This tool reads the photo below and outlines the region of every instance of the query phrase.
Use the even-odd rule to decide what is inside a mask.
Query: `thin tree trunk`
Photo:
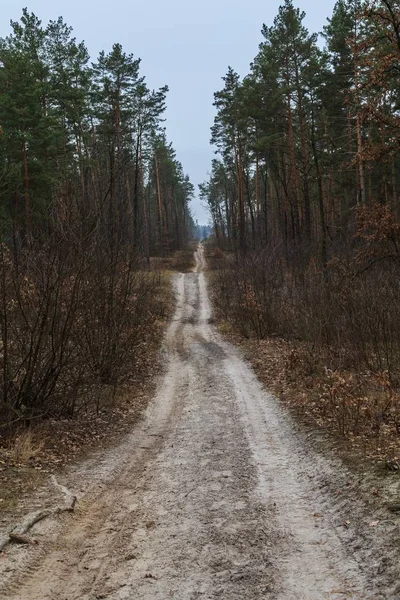
[[[160,251],[162,257],[165,253],[164,246],[164,228],[163,209],[163,205],[161,193],[161,187],[159,169],[159,165],[156,153],[154,158],[155,162],[156,179],[157,193],[157,200],[159,220]]]
[[[31,211],[29,181],[29,175],[27,155],[25,138],[23,138],[22,143],[23,166],[24,172],[24,196],[25,204],[24,208],[25,214],[25,237],[29,244],[31,237]]]
[[[358,164],[359,184],[359,202],[363,205],[367,204],[366,203],[365,170],[363,156],[363,144],[362,137],[361,120],[361,116],[358,114],[356,118],[357,138],[357,160]]]

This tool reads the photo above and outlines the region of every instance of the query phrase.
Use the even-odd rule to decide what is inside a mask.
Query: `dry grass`
[[[171,256],[162,258],[159,257],[151,259],[151,264],[153,270],[160,271],[173,271],[183,273],[189,272],[193,270],[195,262],[194,261],[194,253],[196,248],[196,244],[191,244],[184,250],[175,252]]]
[[[246,339],[234,332],[228,324],[222,323],[219,329],[231,342],[243,347],[246,358],[252,365],[258,377],[269,391],[273,392],[299,418],[309,426],[330,433],[343,447],[375,462],[399,463],[400,457],[399,414],[400,398],[389,387],[386,380],[378,378],[371,373],[337,368],[334,361],[327,356],[318,355],[312,347],[302,342],[273,338],[259,341]]]
[[[41,439],[30,429],[21,432],[11,441],[9,452],[9,457],[13,464],[22,465],[26,465],[33,459],[38,458],[43,451],[46,444],[45,439]]]

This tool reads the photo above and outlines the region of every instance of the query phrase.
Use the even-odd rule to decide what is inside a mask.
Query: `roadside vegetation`
[[[263,25],[263,39],[248,76],[241,80],[231,68],[224,78],[224,88],[215,94],[216,117],[211,141],[218,146],[219,158],[213,162],[210,180],[201,187],[202,196],[211,210],[215,236],[208,252],[212,273],[214,301],[220,319],[244,339],[253,339],[253,361],[262,379],[311,419],[334,430],[373,456],[386,456],[391,467],[400,469],[400,220],[399,187],[400,183],[399,126],[400,6],[397,0],[339,0],[323,32],[324,48],[304,26],[304,16],[290,0],[285,0],[272,26]]]
[[[118,43],[92,63],[85,45],[74,38],[71,28],[60,18],[45,25],[25,9],[20,21],[11,23],[10,35],[0,42],[0,473],[6,470],[8,464],[34,464],[44,449],[51,450],[50,463],[64,462],[73,456],[75,449],[104,437],[115,415],[123,419],[137,398],[143,398],[157,371],[157,355],[165,325],[173,307],[173,295],[169,271],[182,261],[189,267],[186,251],[194,227],[188,206],[194,190],[166,136],[163,126],[167,86],[151,91],[140,71],[140,60],[125,52]]]

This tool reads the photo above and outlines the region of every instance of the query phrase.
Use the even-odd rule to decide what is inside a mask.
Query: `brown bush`
[[[166,309],[158,294],[161,284],[160,274],[148,272],[139,258],[123,242],[107,245],[101,237],[96,235],[76,238],[72,231],[61,239],[56,235],[44,242],[33,243],[19,248],[2,245],[0,249],[0,327],[1,337],[0,368],[0,434],[11,433],[16,427],[28,425],[45,418],[63,416],[74,417],[79,410],[99,410],[102,395],[98,387],[104,385],[112,390],[129,375],[142,344],[147,342],[155,321],[166,313]]]
[[[397,250],[400,246],[400,227],[386,206],[359,210],[358,228],[352,249],[339,252],[323,268],[315,258],[303,266],[294,260],[288,261],[277,248],[267,247],[260,251],[247,254],[239,259],[228,256],[212,263],[214,268],[212,289],[216,308],[221,318],[227,321],[243,336],[260,339],[276,336],[305,343],[309,351],[341,378],[343,372],[367,373],[381,382],[378,395],[366,399],[345,377],[345,384],[326,382],[326,390],[320,393],[320,403],[330,404],[329,414],[336,419],[338,429],[344,433],[357,430],[360,418],[371,420],[371,430],[377,431],[387,423],[397,423],[399,419],[398,390],[400,385],[400,255]]]

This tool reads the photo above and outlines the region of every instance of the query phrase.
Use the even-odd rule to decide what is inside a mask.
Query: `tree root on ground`
[[[6,535],[0,537],[0,552],[2,552],[9,543],[14,542],[24,544],[36,545],[38,541],[26,535],[34,525],[48,517],[60,514],[64,512],[73,512],[74,510],[77,498],[64,486],[60,485],[57,481],[54,475],[51,478],[53,484],[63,493],[66,498],[66,502],[63,506],[52,509],[44,510],[29,514],[20,525],[15,526],[8,531]]]

